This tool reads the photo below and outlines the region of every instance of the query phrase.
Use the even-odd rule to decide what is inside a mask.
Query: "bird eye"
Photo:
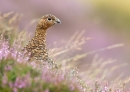
[[[49,21],[53,19],[49,18],[48,18]]]

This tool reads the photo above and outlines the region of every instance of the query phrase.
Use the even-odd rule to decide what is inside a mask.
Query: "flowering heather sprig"
[[[21,48],[20,45],[21,44],[15,44],[15,42],[11,48],[9,45],[9,41],[3,38],[3,35],[1,35],[0,38],[1,38],[0,41],[0,59],[4,59],[3,58],[5,59],[11,56],[12,57],[18,61],[19,62],[24,62],[28,60],[28,57],[24,57],[24,52],[20,52],[19,49]]]
[[[2,59],[4,57],[6,59],[9,53],[9,46],[8,41],[3,41],[3,36],[1,34],[0,39],[0,59]]]

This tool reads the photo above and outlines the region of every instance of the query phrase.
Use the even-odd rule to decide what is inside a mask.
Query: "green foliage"
[[[35,69],[34,69],[28,65],[23,63],[20,63],[16,62],[13,58],[9,58],[7,59],[2,59],[0,62],[0,71],[1,69],[0,74],[0,91],[2,92],[11,91],[13,90],[15,86],[11,88],[9,85],[10,81],[12,84],[12,85],[16,83],[17,79],[17,78],[21,78],[24,82],[24,78],[25,78],[27,79],[29,83],[26,84],[30,84],[22,88],[18,88],[16,87],[19,92],[23,91],[26,92],[31,92],[35,90],[37,90],[37,92],[41,92],[43,90],[47,90],[48,88],[49,92],[62,92],[60,91],[65,92],[79,92],[78,89],[76,89],[72,91],[68,86],[69,85],[64,84],[64,82],[60,83],[61,84],[56,85],[53,83],[49,83],[41,79],[41,72]],[[4,80],[8,82],[4,84],[2,81],[4,81]],[[26,78],[26,76],[29,75],[29,79]],[[10,69],[5,69],[8,67],[10,67]],[[7,79],[3,79],[6,77],[7,77]]]

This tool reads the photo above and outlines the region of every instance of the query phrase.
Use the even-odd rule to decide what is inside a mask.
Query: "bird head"
[[[45,15],[39,20],[38,25],[39,28],[46,29],[54,25],[54,24],[61,23],[61,21],[53,15],[49,14]]]

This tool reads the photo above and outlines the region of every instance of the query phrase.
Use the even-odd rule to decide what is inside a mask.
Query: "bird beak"
[[[57,17],[56,22],[57,23],[61,23],[61,22]]]

